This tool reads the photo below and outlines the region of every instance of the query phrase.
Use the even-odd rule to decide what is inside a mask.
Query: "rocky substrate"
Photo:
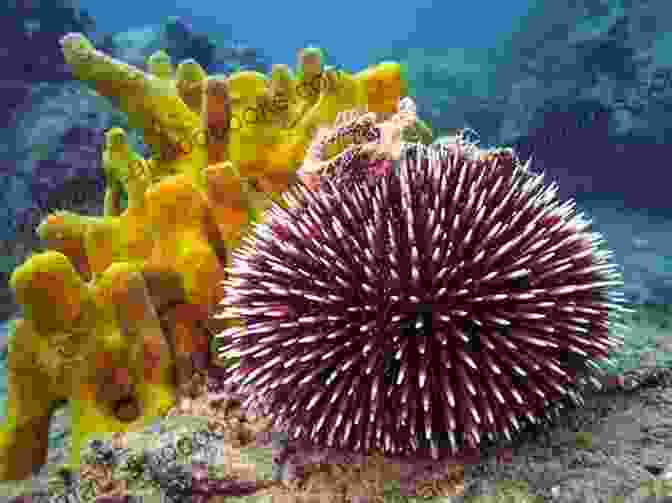
[[[483,449],[478,458],[465,459],[442,478],[431,478],[415,486],[420,494],[448,498],[475,503],[518,501],[558,503],[583,502],[627,503],[664,501],[661,494],[672,496],[672,355],[669,306],[641,306],[628,322],[633,329],[618,357],[616,369],[600,391],[585,390],[585,406],[581,409],[567,408],[554,423],[544,428],[525,430],[514,444]],[[301,449],[291,454],[292,447],[269,429],[267,419],[240,408],[240,397],[221,386],[221,368],[209,368],[208,377],[165,418],[144,431],[107,439],[88,450],[88,455],[113,453],[109,464],[94,463],[71,481],[70,490],[92,495],[92,483],[99,494],[154,494],[172,491],[169,481],[187,480],[192,485],[182,488],[192,501],[216,501],[215,494],[222,498],[242,494],[286,498],[290,501],[312,501],[316,495],[331,494],[330,501],[344,503],[358,497],[389,503],[405,500],[411,484],[402,481],[400,468],[390,469],[392,460],[379,457],[339,460],[337,456]],[[41,491],[45,498],[66,490],[60,468],[67,460],[70,447],[70,420],[67,406],[56,410],[51,421],[48,461],[32,479],[17,484],[0,484],[0,498]],[[178,460],[164,457],[179,442],[210,446],[193,449]],[[139,479],[129,478],[128,461],[141,470]],[[659,493],[659,500],[639,496],[640,489],[643,495]],[[194,475],[203,491],[195,495]],[[88,501],[83,495],[75,501]]]
[[[388,470],[389,463],[376,456],[364,461],[360,468],[313,466],[303,472],[303,481],[289,475],[277,445],[264,443],[263,438],[275,437],[265,420],[241,410],[236,400],[221,393],[206,392],[181,404],[170,416],[143,431],[93,442],[86,452],[82,473],[76,476],[59,474],[58,468],[69,445],[67,439],[59,454],[52,450],[48,464],[31,480],[16,484],[2,484],[0,494],[15,496],[30,493],[53,499],[68,492],[79,491],[81,501],[90,501],[97,494],[100,501],[134,501],[123,494],[145,495],[160,492],[177,500],[187,497],[191,501],[207,502],[222,501],[223,497],[273,496],[293,501],[346,501],[407,501],[399,492],[398,472]],[[653,368],[633,370],[605,380],[603,390],[585,393],[585,408],[567,410],[549,429],[528,429],[511,445],[483,449],[481,460],[466,463],[460,469],[432,487],[442,487],[444,494],[424,493],[428,496],[443,496],[442,501],[560,503],[650,503],[667,501],[664,496],[672,497],[672,369]],[[462,495],[448,497],[449,490]],[[376,480],[375,473],[385,477]]]
[[[498,501],[483,499],[488,495],[493,495],[498,491],[527,496],[529,502],[578,503],[610,503],[661,502],[663,494],[672,498],[672,369],[651,368],[628,372],[606,384],[604,389],[587,394],[583,409],[568,410],[552,428],[545,432],[528,430],[518,440],[515,445],[494,452],[487,460],[466,467],[466,501]]]

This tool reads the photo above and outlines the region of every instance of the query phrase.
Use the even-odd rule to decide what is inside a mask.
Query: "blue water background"
[[[508,37],[518,18],[528,11],[530,0],[508,0],[504,2],[453,2],[425,0],[415,0],[411,2],[395,2],[348,0],[331,1],[293,0],[282,2],[263,1],[253,2],[227,2],[204,0],[147,1],[121,0],[111,2],[96,0],[81,0],[80,5],[89,11],[100,30],[107,32],[125,31],[133,27],[160,23],[170,16],[179,16],[189,21],[195,29],[246,43],[256,48],[261,48],[273,63],[294,63],[297,49],[310,45],[318,45],[326,49],[333,62],[355,70],[369,65],[371,54],[394,47],[403,48],[488,48],[496,46],[501,39]]]

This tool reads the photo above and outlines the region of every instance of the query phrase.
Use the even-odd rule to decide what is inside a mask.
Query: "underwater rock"
[[[103,48],[114,57],[133,65],[143,68],[148,57],[159,50],[164,50],[174,62],[193,58],[210,74],[223,72],[230,73],[237,67],[264,72],[268,71],[269,65],[262,53],[258,49],[233,45],[229,47],[218,46],[208,34],[195,32],[186,21],[178,17],[171,17],[164,24],[143,26],[115,34],[107,38]]]
[[[548,5],[536,4],[510,28],[510,35],[490,51],[463,49],[399,50],[387,56],[406,62],[420,112],[441,135],[449,128],[468,126],[478,130],[485,145],[513,145],[523,160],[533,154],[536,167],[558,182],[562,198],[578,196],[587,200],[609,199],[614,206],[669,209],[668,185],[656,183],[660,178],[660,159],[668,159],[672,153],[669,112],[672,101],[672,65],[669,58],[669,4],[663,1],[635,2],[598,2],[582,0]],[[638,166],[638,176],[632,177],[632,166]]]

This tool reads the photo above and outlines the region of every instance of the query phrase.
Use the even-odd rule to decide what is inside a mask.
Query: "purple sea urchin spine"
[[[246,326],[223,331],[224,351],[236,350],[242,354],[240,365],[232,368],[231,380],[251,395],[247,404],[260,404],[291,436],[323,445],[362,451],[376,448],[393,455],[428,454],[435,458],[478,446],[484,437],[510,439],[523,420],[534,422],[553,411],[562,397],[581,403],[576,384],[620,343],[612,329],[618,329],[623,297],[610,291],[622,283],[600,236],[590,232],[590,222],[575,213],[574,202],[560,203],[554,186],[544,186],[543,178],[519,163],[512,151],[433,147],[405,145],[398,170],[389,170],[372,183],[357,183],[349,190],[340,190],[328,178],[317,192],[300,186],[286,195],[289,208],[273,207],[267,220],[235,255],[220,317],[240,317]]]

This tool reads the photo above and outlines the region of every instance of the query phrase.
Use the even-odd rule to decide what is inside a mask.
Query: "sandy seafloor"
[[[523,441],[513,452],[512,458],[505,464],[487,462],[467,469],[469,500],[487,494],[501,483],[528,486],[532,501],[569,502],[667,501],[661,495],[668,494],[672,499],[672,486],[658,490],[661,497],[650,499],[637,498],[632,494],[639,486],[655,487],[657,476],[672,468],[672,378],[666,383],[625,394],[607,394],[588,400],[585,410],[570,414],[568,420],[553,430],[544,444],[537,439]],[[639,312],[631,319],[632,329],[626,339],[626,345],[617,360],[621,371],[649,366],[672,369],[672,216],[667,218],[603,205],[591,207],[586,213],[595,221],[595,230],[603,234],[615,255],[615,262],[622,264],[627,296],[638,304]],[[49,464],[64,462],[63,444],[69,433],[69,419],[66,407],[56,413],[50,434]],[[0,409],[4,417],[6,387],[5,362],[3,357],[0,361]],[[576,447],[576,431],[591,432],[592,447],[581,449]],[[6,322],[0,325],[0,344],[4,342]],[[499,501],[495,499],[473,499],[473,501]]]

